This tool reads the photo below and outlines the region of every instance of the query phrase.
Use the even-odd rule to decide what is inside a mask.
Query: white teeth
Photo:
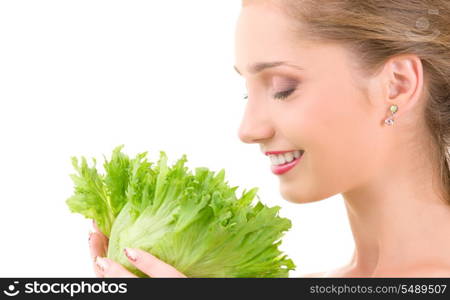
[[[269,155],[272,165],[277,165],[278,163],[278,159],[276,155]]]
[[[276,164],[284,164],[286,161],[284,155],[285,154],[280,154],[276,155],[277,157],[277,161],[278,163]]]
[[[282,154],[274,155],[269,155],[272,165],[279,165],[283,164],[288,163],[301,156],[301,151],[299,150],[297,150],[295,151]]]
[[[290,153],[285,153],[284,156],[285,160],[287,161],[285,162],[290,162],[294,160],[294,157],[293,152],[288,152]]]

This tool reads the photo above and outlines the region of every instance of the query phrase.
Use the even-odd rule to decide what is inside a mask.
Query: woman
[[[236,31],[236,71],[246,79],[248,94],[245,113],[239,131],[239,138],[246,143],[258,143],[263,153],[303,150],[303,155],[291,164],[295,166],[288,171],[273,165],[272,169],[279,177],[283,199],[296,203],[308,203],[323,200],[337,194],[343,195],[355,243],[354,253],[350,262],[339,269],[303,276],[344,277],[450,277],[450,170],[449,166],[450,120],[450,2],[445,0],[427,1],[273,0],[244,0]],[[133,249],[137,267],[153,277],[184,277],[177,270],[145,252]],[[135,276],[113,261],[105,259],[108,268],[95,267],[98,276]],[[105,255],[107,240],[98,230],[91,237],[91,252],[93,257]],[[275,165],[284,163],[284,155],[269,156]],[[293,156],[286,153],[286,158],[289,162]]]

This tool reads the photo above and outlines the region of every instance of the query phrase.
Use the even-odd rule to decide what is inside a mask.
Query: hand
[[[132,277],[137,278],[137,276],[129,271],[118,263],[105,257],[107,252],[109,240],[98,228],[95,222],[93,224],[95,230],[90,233],[89,240],[90,252],[96,277]],[[151,277],[179,277],[185,278],[187,277],[170,265],[158,259],[149,253],[138,249],[127,248],[127,250],[124,249],[126,255],[131,263],[133,264],[144,273]]]

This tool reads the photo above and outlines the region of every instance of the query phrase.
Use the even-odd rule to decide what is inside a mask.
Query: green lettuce
[[[123,144],[114,149],[110,161],[104,157],[104,175],[99,173],[96,167],[97,160],[93,158],[93,166],[89,166],[84,156],[79,159],[72,157],[72,163],[77,173],[70,175],[74,183],[74,194],[65,201],[72,212],[82,214],[87,218],[95,220],[99,228],[109,239],[107,257],[114,260],[139,277],[148,277],[128,261],[123,252],[124,247],[138,248],[150,253],[174,267],[188,277],[288,277],[289,271],[295,269],[295,263],[278,249],[285,231],[291,229],[291,220],[278,216],[279,206],[269,207],[259,202],[253,204],[258,188],[243,191],[241,197],[236,196],[237,187],[230,187],[226,181],[224,168],[216,173],[204,167],[196,168],[194,174],[184,165],[187,160],[185,153],[171,168],[167,164],[167,157],[164,151],[160,151],[160,157],[156,164],[146,160],[147,152],[139,153],[133,159],[122,152]]]

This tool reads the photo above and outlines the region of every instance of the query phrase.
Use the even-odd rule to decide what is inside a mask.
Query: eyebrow
[[[248,68],[249,73],[256,74],[266,69],[272,68],[280,66],[286,66],[294,68],[299,70],[303,70],[304,69],[300,67],[288,62],[282,61],[276,61],[272,62],[259,62],[254,64],[249,67]],[[234,68],[239,75],[242,75],[238,68],[235,65]]]

